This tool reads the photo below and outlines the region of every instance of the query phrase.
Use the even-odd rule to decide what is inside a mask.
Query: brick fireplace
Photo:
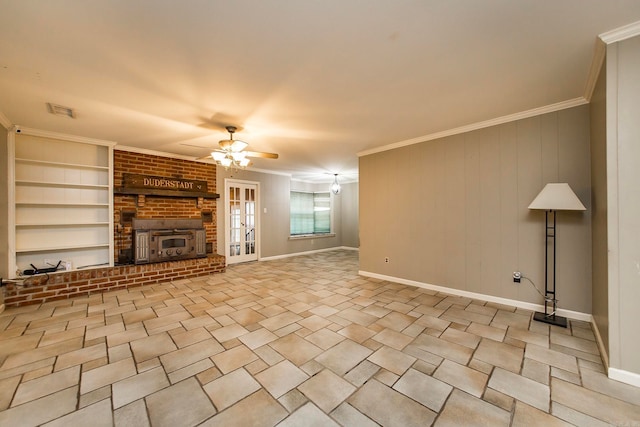
[[[123,174],[151,175],[178,179],[206,181],[209,193],[216,193],[216,165],[125,151],[115,149],[114,154],[114,247],[116,266],[74,271],[63,271],[46,275],[37,275],[25,278],[22,282],[10,282],[5,289],[5,303],[6,307],[34,304],[157,283],[165,282],[174,279],[191,278],[225,271],[225,257],[212,252],[217,247],[216,198],[199,195],[171,194],[167,196],[144,194],[124,194],[119,190],[123,185]],[[140,219],[178,218],[201,220],[206,233],[207,257],[160,262],[134,266],[132,256],[132,217]]]
[[[159,219],[168,218],[203,219],[203,224],[206,231],[206,241],[211,248],[216,248],[217,244],[216,209],[216,199],[197,197],[172,197],[126,194],[119,194],[114,194],[114,246],[116,262],[127,264],[127,260],[131,260],[132,232],[130,216],[134,215],[139,219]],[[119,150],[114,150],[114,188],[121,188],[123,184],[123,174],[134,174],[206,181],[210,192],[216,192],[216,165]]]

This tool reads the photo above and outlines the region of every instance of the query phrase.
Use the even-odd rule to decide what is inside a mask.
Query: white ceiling
[[[333,172],[353,180],[357,175],[357,153],[455,128],[583,97],[598,35],[640,20],[640,0],[423,0],[417,1],[317,0],[135,0],[0,0],[0,112],[13,124],[44,130],[113,141],[121,145],[195,157],[206,155],[226,135],[224,124],[242,127],[235,137],[249,142],[251,150],[280,153],[279,160],[256,159],[253,167],[292,174],[293,178],[315,181],[331,181]],[[47,113],[46,101],[74,108],[78,118],[70,119]]]

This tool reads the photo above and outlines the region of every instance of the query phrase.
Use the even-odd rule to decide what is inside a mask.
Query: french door
[[[229,179],[225,181],[226,206],[225,211],[226,219],[226,247],[225,254],[228,264],[232,264],[241,262],[254,261],[258,259],[258,219],[257,215],[258,203],[258,184],[240,181],[235,181]]]

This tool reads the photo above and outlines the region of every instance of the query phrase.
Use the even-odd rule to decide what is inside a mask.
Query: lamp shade
[[[548,210],[578,210],[582,211],[586,209],[570,187],[568,183],[548,183],[537,196],[528,207],[529,209]]]

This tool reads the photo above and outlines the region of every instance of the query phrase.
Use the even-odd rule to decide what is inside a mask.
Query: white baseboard
[[[421,282],[363,271],[359,271],[359,274],[363,276],[385,280],[393,282],[422,288],[459,296],[518,307],[532,311],[544,311],[544,306],[540,304],[536,304],[517,300],[510,299],[484,294],[466,291]],[[562,309],[558,309],[558,315],[581,321],[591,322],[592,318],[591,314]]]
[[[640,374],[635,373],[615,368],[610,367],[609,362],[608,354],[605,347],[598,328],[594,320],[592,320],[592,327],[600,353],[602,361],[605,367],[605,369],[609,378],[627,384],[637,387],[640,387]]]
[[[592,328],[601,357],[601,359],[606,371],[609,367],[609,360],[607,350],[600,334],[599,329],[593,317],[591,322]]]
[[[618,381],[637,387],[640,387],[640,374],[609,367],[608,374],[609,378]]]
[[[260,258],[259,261],[266,261],[282,259],[292,257],[311,254],[331,251],[336,250],[352,250],[359,251],[359,248],[348,247],[344,246],[337,246],[339,247],[334,247],[322,249],[293,253]]]

